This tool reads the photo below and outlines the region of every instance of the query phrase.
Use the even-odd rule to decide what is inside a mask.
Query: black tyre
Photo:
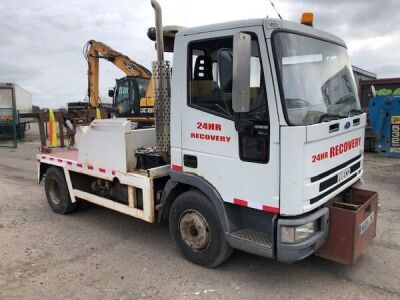
[[[76,198],[76,201],[77,205],[76,210],[85,210],[89,207],[90,203],[82,199]]]
[[[189,191],[179,195],[172,205],[169,216],[169,220],[170,232],[173,240],[184,257],[188,260],[199,265],[210,267],[216,267],[225,261],[232,253],[232,249],[227,242],[222,228],[218,219],[214,208],[211,202],[205,195],[198,191]]]
[[[67,214],[73,212],[77,207],[77,203],[72,203],[70,198],[68,189],[64,174],[59,168],[51,167],[46,171],[45,180],[45,191],[48,202],[52,210],[57,213],[62,214]]]

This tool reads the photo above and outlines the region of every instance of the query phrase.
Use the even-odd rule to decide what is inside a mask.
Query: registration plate
[[[359,234],[362,235],[369,227],[374,221],[374,212],[372,212],[359,226]]]
[[[349,177],[351,173],[350,167],[345,169],[344,170],[339,173],[338,173],[337,177],[337,181],[338,183],[343,181]]]

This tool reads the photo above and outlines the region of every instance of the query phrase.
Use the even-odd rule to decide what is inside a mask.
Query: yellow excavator
[[[154,99],[152,79],[152,74],[148,69],[134,61],[127,56],[113,49],[104,43],[90,39],[84,46],[84,55],[88,63],[88,87],[89,107],[96,108],[100,106],[99,85],[99,59],[105,59],[111,62],[127,75],[125,77],[116,80],[116,86],[108,91],[108,95],[113,98],[113,102],[112,106],[115,112],[117,117],[125,117],[135,122],[149,125],[154,123]]]

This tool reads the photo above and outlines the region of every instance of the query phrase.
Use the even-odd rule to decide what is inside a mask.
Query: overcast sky
[[[84,43],[91,39],[102,41],[146,66],[150,68],[151,62],[155,57],[154,45],[146,36],[148,27],[154,26],[154,15],[149,0],[73,0],[65,1],[43,0],[0,0],[0,82],[15,82],[33,93],[33,103],[45,107],[63,107],[67,101],[84,100],[87,87],[87,65],[82,53]],[[400,27],[397,20],[400,15],[400,0],[275,0],[275,4],[283,18],[298,22],[303,11],[314,11],[314,26],[332,33],[344,39],[348,46],[352,64],[378,74],[378,77],[400,77]],[[180,25],[188,27],[241,19],[277,16],[267,0],[234,1],[230,0],[159,0],[163,10],[164,25]],[[106,95],[108,88],[113,86],[116,79],[124,75],[111,64],[103,61],[101,65],[100,95]]]

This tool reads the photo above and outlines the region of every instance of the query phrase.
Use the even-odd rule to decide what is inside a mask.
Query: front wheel
[[[225,261],[232,253],[232,249],[227,242],[219,221],[216,215],[215,210],[211,202],[205,195],[198,191],[189,191],[179,195],[172,205],[169,216],[169,221],[170,231],[172,238],[182,254],[187,260],[200,265],[210,267],[216,267]]]

